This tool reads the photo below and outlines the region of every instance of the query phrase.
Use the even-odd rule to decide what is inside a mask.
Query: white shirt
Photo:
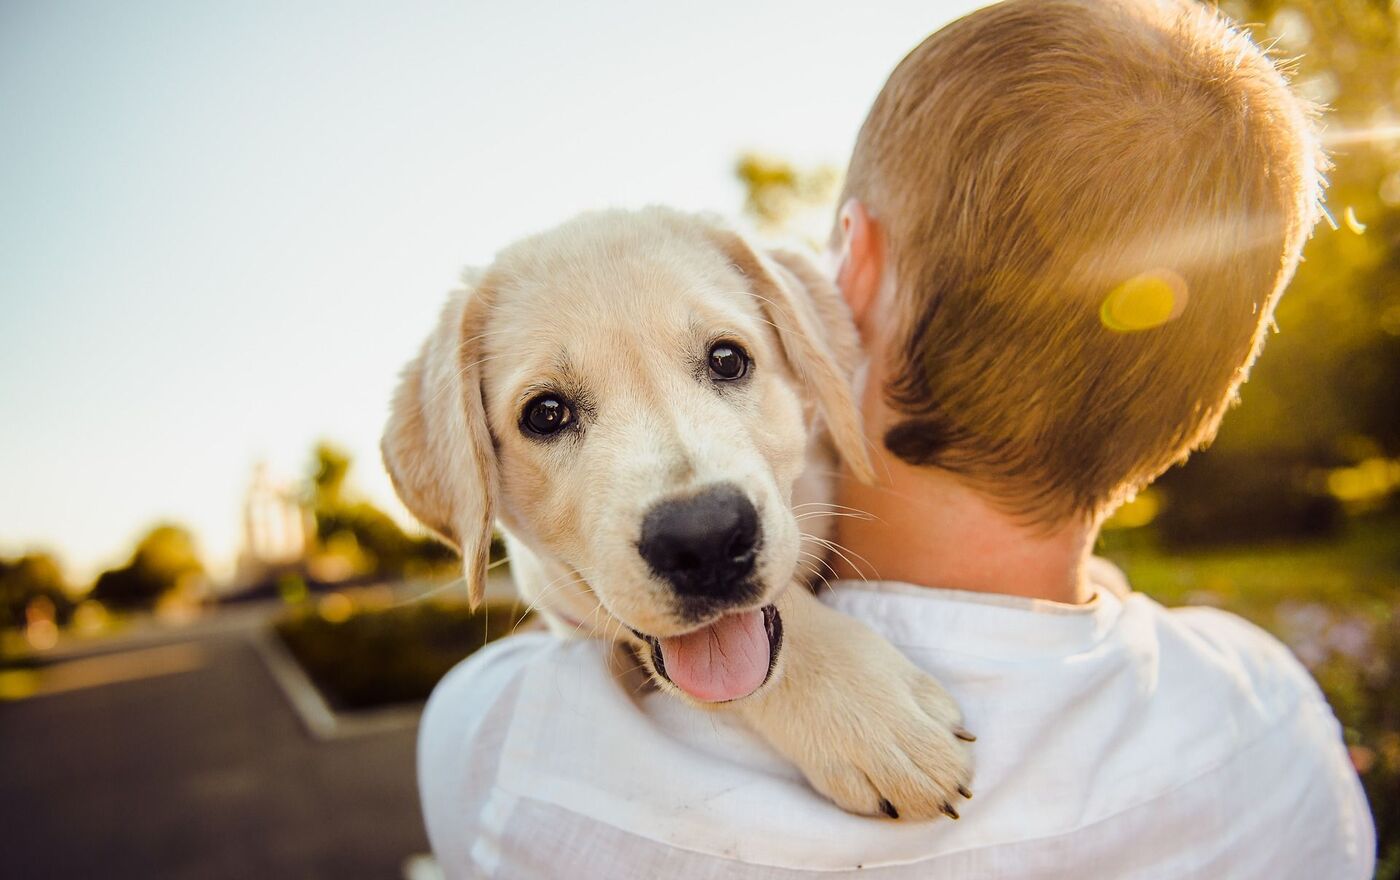
[[[866,878],[1051,877],[1368,878],[1374,868],[1374,830],[1366,800],[1342,743],[1338,724],[1313,680],[1280,642],[1238,617],[1205,607],[1170,610],[1127,590],[1115,568],[1095,568],[1096,598],[1085,607],[885,583],[837,585],[822,601],[874,628],[948,688],[976,734],[974,800],[959,806],[962,820],[904,823],[847,815],[808,788],[798,773],[728,714],[694,709],[614,671],[615,649],[597,641],[562,641],[543,632],[516,636],[489,646],[454,669],[433,694],[420,730],[419,782],[429,837],[447,876],[462,878],[795,878],[809,872]]]

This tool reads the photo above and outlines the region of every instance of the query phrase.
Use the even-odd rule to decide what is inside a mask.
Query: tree
[[[348,551],[365,574],[395,578],[444,566],[456,558],[452,550],[434,539],[406,534],[389,515],[347,489],[347,479],[352,463],[350,455],[332,444],[322,441],[314,449],[307,481],[312,510],[315,517],[317,543],[322,549],[338,547]]]
[[[1255,40],[1275,47],[1276,56],[1295,58],[1293,80],[1301,93],[1325,104],[1324,141],[1333,157],[1326,202],[1335,225],[1322,224],[1305,249],[1303,263],[1275,313],[1278,330],[1242,392],[1240,409],[1228,416],[1218,444],[1221,452],[1271,450],[1327,464],[1353,464],[1373,456],[1400,457],[1400,6],[1377,0],[1228,0],[1220,6],[1237,21],[1256,22]]]
[[[199,558],[194,538],[188,530],[175,524],[165,523],[152,528],[139,542],[129,562],[121,568],[102,572],[91,591],[91,597],[110,607],[131,610],[151,608],[163,597],[177,590],[186,588],[204,574],[204,567]]]
[[[70,618],[74,606],[57,560],[45,553],[32,553],[13,560],[0,559],[0,630],[25,626],[28,608],[36,601],[52,605],[56,622],[63,624]]]
[[[832,226],[832,202],[838,195],[841,173],[829,164],[802,169],[780,158],[749,152],[740,156],[735,165],[734,172],[745,189],[744,211],[763,231],[805,237],[815,244],[823,240]]]
[[[1385,462],[1400,457],[1400,124],[1400,7],[1371,0],[1227,0],[1219,6],[1236,21],[1253,22],[1256,42],[1274,46],[1300,93],[1326,105],[1322,134],[1333,161],[1326,194],[1330,222],[1321,224],[1304,249],[1304,260],[1275,312],[1276,329],[1213,447],[1165,476],[1159,485],[1168,498],[1158,528],[1177,544],[1230,542],[1257,537],[1326,534],[1341,524],[1339,498],[1356,511],[1382,507],[1400,485],[1393,479],[1372,480],[1358,497],[1338,493],[1329,472],[1362,466],[1367,473],[1389,474]],[[1221,486],[1230,487],[1228,504],[1222,501]]]

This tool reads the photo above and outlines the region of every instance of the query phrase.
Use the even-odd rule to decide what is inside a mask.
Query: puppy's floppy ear
[[[486,304],[469,278],[469,289],[454,292],[418,356],[406,366],[391,406],[391,414],[380,445],[385,465],[400,499],[417,519],[461,552],[469,600],[474,608],[483,600],[493,528],[497,476],[493,443],[488,429],[481,393],[479,362]]]
[[[863,482],[873,482],[874,476],[858,409],[852,389],[852,376],[859,353],[858,338],[848,309],[835,288],[807,258],[787,250],[760,254],[734,231],[717,227],[711,234],[730,261],[749,281],[767,320],[774,325],[787,360],[826,423],[834,445],[855,476]]]

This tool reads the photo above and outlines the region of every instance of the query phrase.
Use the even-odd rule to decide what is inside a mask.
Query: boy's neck
[[[838,481],[837,501],[855,515],[837,517],[836,539],[850,559],[835,554],[832,564],[840,577],[901,581],[915,585],[1019,596],[1075,604],[1090,601],[1094,590],[1085,577],[1085,565],[1097,534],[1097,525],[1073,522],[1049,531],[1021,525],[944,470],[907,465],[880,447],[874,454],[878,485],[864,486],[844,471]]]

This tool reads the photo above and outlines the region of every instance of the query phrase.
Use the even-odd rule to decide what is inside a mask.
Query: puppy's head
[[[472,600],[481,598],[493,517],[533,550],[577,573],[609,616],[653,645],[656,663],[696,685],[682,688],[703,699],[717,699],[760,682],[722,681],[727,672],[694,668],[706,639],[747,652],[780,625],[770,605],[798,568],[801,534],[789,503],[793,484],[803,468],[815,418],[823,419],[837,448],[860,475],[869,468],[848,377],[835,352],[853,347],[849,327],[830,327],[840,300],[817,274],[794,258],[760,254],[733,232],[701,219],[655,210],[590,214],[511,247],[449,302],[437,330],[404,375],[383,444],[386,465],[403,500],[416,517],[461,549]],[[594,609],[560,609],[577,618]]]

